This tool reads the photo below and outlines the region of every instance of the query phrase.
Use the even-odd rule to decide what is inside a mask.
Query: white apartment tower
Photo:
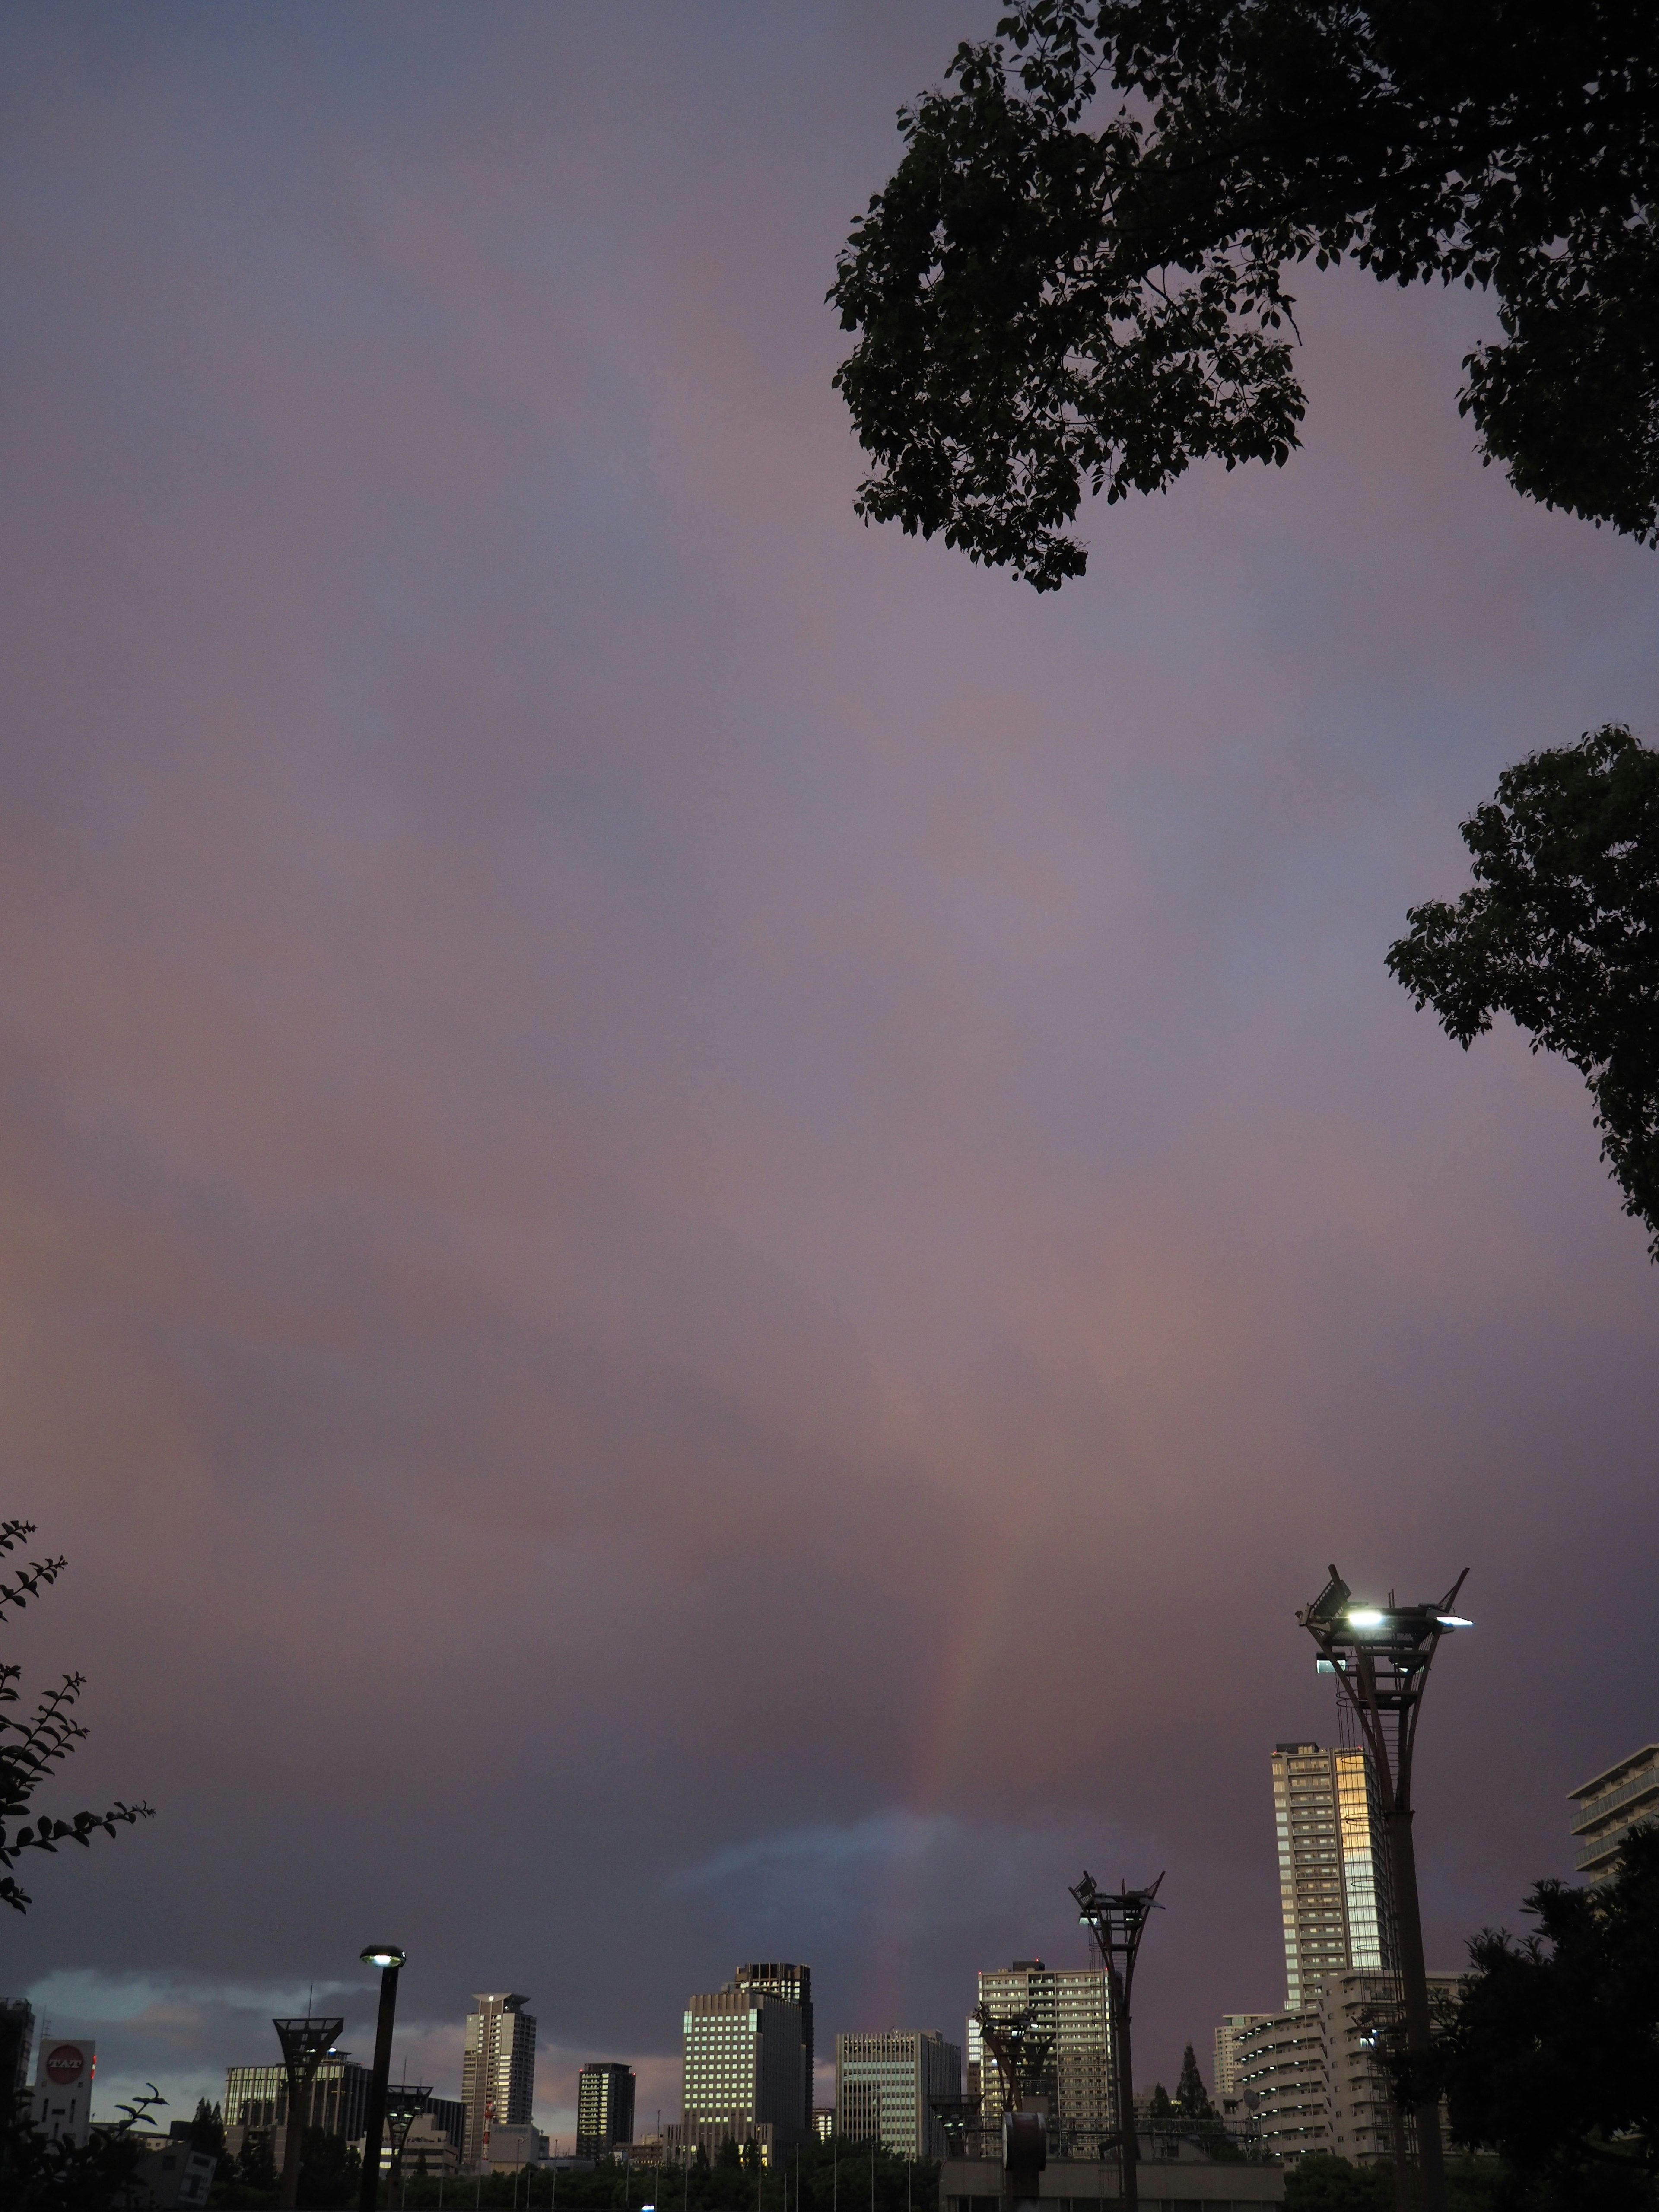
[[[537,2021],[524,2008],[528,1998],[519,1993],[476,1994],[474,2011],[467,2017],[463,2060],[462,2099],[466,2112],[462,2160],[470,2170],[488,2163],[491,2134],[495,2129],[528,2127],[532,2120]]]
[[[1039,2027],[1054,2036],[1054,2055],[1048,2090],[1053,2130],[1072,2155],[1091,2156],[1113,2128],[1109,1999],[1103,1972],[1098,1966],[1076,1969],[1050,1969],[1038,1960],[1015,1961],[1006,1970],[981,1970],[978,1978],[980,2002],[994,2016],[1030,2012]],[[968,2056],[977,2063],[983,2124],[988,2127],[1000,2118],[1005,2106],[1001,2082],[989,2054],[981,2051],[977,2023],[969,2021]]]
[[[1237,2042],[1241,2033],[1261,2024],[1272,2015],[1255,2013],[1225,2014],[1214,2032],[1213,2100],[1218,2108],[1237,2099],[1240,2094],[1237,2078]]]
[[[1327,1748],[1307,1741],[1279,1743],[1272,1758],[1287,1980],[1286,2011],[1293,2014],[1313,2003],[1322,1978],[1347,1970],[1391,1973],[1395,1965],[1384,1837],[1369,1753],[1359,1748]]]

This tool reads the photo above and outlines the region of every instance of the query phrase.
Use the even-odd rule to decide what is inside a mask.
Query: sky
[[[1454,398],[1486,302],[1309,272],[1300,294],[1305,446],[1284,471],[1194,471],[1166,496],[1085,513],[1089,574],[1051,597],[853,515],[860,459],[830,377],[847,345],[823,299],[849,222],[894,164],[894,115],[997,10],[972,0],[204,3],[0,8],[0,1196],[1,1504],[70,1566],[3,1637],[32,1689],[80,1669],[89,1735],[52,1803],[146,1797],[153,1821],[27,1869],[34,1906],[0,1930],[0,1987],[100,2044],[100,2105],[154,2079],[179,2112],[276,2048],[270,2016],[326,1998],[368,2056],[373,1942],[407,1947],[395,2068],[453,2095],[471,1993],[521,1990],[539,2021],[538,2117],[568,2136],[578,2065],[629,2058],[644,2119],[677,2110],[681,2006],[750,1957],[811,1963],[819,2035],[896,2025],[960,2032],[981,1965],[1084,1960],[1068,1883],[1167,1877],[1137,1984],[1137,2074],[1168,2081],[1220,2014],[1284,2001],[1268,1755],[1335,1723],[1296,1616],[1334,1559],[1358,1593],[1431,1598],[1471,1570],[1420,1736],[1416,1830],[1431,1968],[1571,1861],[1566,1792],[1656,1733],[1650,1658],[1659,1279],[1604,1170],[1583,1083],[1505,1024],[1465,1055],[1384,972],[1408,906],[1468,881],[1457,825],[1514,759],[1613,719],[1654,742],[1656,556],[1522,500],[1480,461]]]

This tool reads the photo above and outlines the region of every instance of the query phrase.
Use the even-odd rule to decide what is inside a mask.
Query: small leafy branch
[[[84,1676],[73,1673],[41,1698],[31,1714],[17,1718],[0,1710],[0,1901],[23,1913],[33,1901],[11,1871],[27,1850],[56,1851],[60,1843],[71,1842],[87,1849],[95,1832],[115,1836],[117,1823],[131,1826],[153,1815],[149,1804],[117,1802],[98,1813],[85,1808],[66,1818],[31,1812],[33,1794],[89,1731],[71,1714],[84,1686]],[[59,1557],[33,1560],[5,1570],[9,1579],[0,1579],[0,1620],[54,1583],[67,1564]],[[34,1532],[33,1523],[9,1519],[0,1523],[0,1556],[17,1551]],[[19,1705],[21,1668],[15,1664],[0,1662],[0,1708]]]
[[[27,2093],[19,2093],[9,2112],[0,2112],[0,2199],[14,2212],[76,2212],[145,2201],[143,2195],[135,2195],[135,2179],[143,2149],[136,2132],[167,2100],[151,2082],[144,2092],[119,2105],[114,2122],[93,2122],[88,2141],[79,2145],[68,2136],[52,2139],[35,2128],[29,2118]]]

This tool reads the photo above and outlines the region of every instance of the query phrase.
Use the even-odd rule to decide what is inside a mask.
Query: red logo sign
[[[45,2059],[45,2071],[48,2080],[56,2086],[65,2087],[80,2080],[87,2069],[84,2050],[78,2045],[65,2043],[54,2047]]]

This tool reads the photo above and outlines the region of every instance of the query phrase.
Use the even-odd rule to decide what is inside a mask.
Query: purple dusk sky
[[[275,2047],[268,2015],[329,1992],[367,2050],[369,1939],[409,1946],[398,2063],[453,2094],[470,1992],[523,1989],[541,2021],[540,2115],[565,2131],[580,2062],[631,2057],[645,2117],[675,2106],[681,2003],[754,1955],[813,1964],[820,2028],[962,2025],[980,1965],[1082,1957],[1067,1881],[1169,1875],[1142,1967],[1138,2070],[1166,2079],[1221,2012],[1283,2002],[1268,1752],[1334,1721],[1294,1615],[1335,1558],[1358,1590],[1436,1596],[1464,1564],[1476,1632],[1445,1650],[1423,1731],[1418,1827],[1432,1966],[1571,1859],[1565,1792],[1656,1731],[1651,1660],[1659,1279],[1602,1169],[1582,1083],[1506,1027],[1463,1056],[1383,971],[1407,905],[1467,880],[1456,823],[1521,754],[1614,718],[1655,738],[1655,556],[1517,499],[1455,412],[1460,358],[1490,323],[1482,298],[1305,277],[1306,448],[1283,472],[1197,471],[1167,497],[1086,514],[1090,575],[1052,598],[853,516],[860,459],[830,377],[847,343],[822,299],[849,221],[894,164],[893,112],[996,15],[995,0],[550,7],[542,0],[293,0],[263,7],[12,0],[0,16],[3,220],[4,1498],[72,1567],[6,1638],[32,1683],[81,1667],[94,1735],[53,1801],[148,1795],[150,1827],[28,1869],[36,1909],[7,1925],[0,1984],[100,2042],[100,2091],[154,2076],[180,2106]]]

